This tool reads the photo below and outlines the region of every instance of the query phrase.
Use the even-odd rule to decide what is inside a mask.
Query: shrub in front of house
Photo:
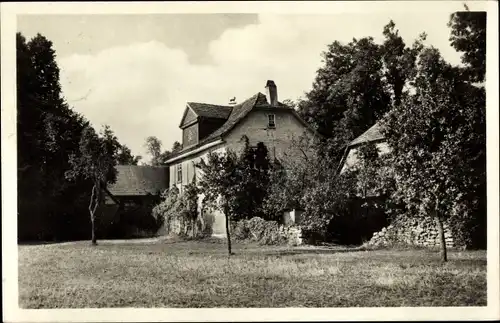
[[[232,235],[236,240],[244,242],[256,242],[263,245],[277,245],[281,244],[298,245],[302,244],[300,228],[295,226],[284,226],[275,221],[267,221],[259,217],[254,217],[250,219],[243,219],[233,223],[232,230]]]
[[[190,184],[185,187],[185,191],[181,194],[176,186],[173,187],[163,193],[161,202],[154,207],[152,212],[153,216],[159,224],[157,235],[172,235],[196,237],[203,233],[199,229],[197,205],[198,194],[195,184]]]

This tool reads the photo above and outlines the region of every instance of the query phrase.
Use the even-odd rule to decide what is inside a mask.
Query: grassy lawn
[[[448,264],[440,264],[438,252],[426,250],[391,250],[361,251],[336,247],[327,248],[311,247],[267,247],[238,244],[234,246],[235,255],[228,259],[226,253],[226,244],[206,241],[202,242],[121,243],[117,244],[103,242],[94,248],[87,242],[63,244],[19,246],[19,284],[20,308],[140,307],[357,307],[402,306],[486,306],[486,251],[450,251]]]

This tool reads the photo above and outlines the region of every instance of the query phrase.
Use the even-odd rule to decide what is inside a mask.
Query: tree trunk
[[[92,246],[93,245],[97,245],[97,242],[95,232],[95,216],[93,213],[91,216],[92,238],[91,239]]]
[[[100,200],[100,185],[98,184],[94,184],[94,185],[92,189],[91,201],[90,199],[89,209],[91,220],[91,242],[93,246],[97,245],[97,243],[95,231],[95,216]]]
[[[230,229],[228,228],[230,227],[229,222],[230,220],[229,215],[226,211],[225,214],[226,222],[225,220],[226,230],[227,238],[228,254],[230,255],[232,254],[231,245]]]
[[[435,219],[438,230],[439,237],[440,243],[440,251],[441,259],[443,262],[447,262],[447,253],[444,229],[443,223],[441,218],[440,218],[437,210],[435,210]]]

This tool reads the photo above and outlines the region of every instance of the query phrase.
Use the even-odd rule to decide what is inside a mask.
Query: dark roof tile
[[[220,127],[197,144],[193,146],[187,147],[172,154],[170,158],[173,158],[183,153],[191,151],[200,147],[219,138],[225,134],[229,131],[235,126],[257,105],[261,106],[264,105],[268,105],[267,100],[265,95],[259,92],[250,98],[238,104],[231,107],[231,112],[228,116],[225,123]],[[213,106],[215,105],[203,104],[197,104],[202,105],[209,106]],[[217,107],[225,107],[223,106],[214,106]],[[191,103],[188,103],[192,108]]]
[[[254,108],[271,108],[265,95],[259,92],[243,102],[231,107],[231,110],[224,124],[197,144],[178,151],[171,155],[171,159],[182,154],[196,149],[204,145],[214,141],[220,138],[226,134],[231,130]],[[227,108],[229,107],[199,103],[192,103],[188,103],[194,110],[200,107],[210,107],[207,109],[223,108]],[[274,108],[284,109],[294,111],[294,110],[283,103],[279,103],[278,107],[271,107]],[[295,112],[294,114],[303,122],[303,121]],[[197,107],[193,108],[193,104]],[[304,121],[304,125],[308,126]]]
[[[137,196],[151,194],[156,195],[162,192],[163,190],[168,189],[168,168],[166,167],[138,166],[132,165],[116,165],[117,173],[117,178],[116,183],[109,185],[108,190],[115,196]]]
[[[211,134],[204,140],[199,143],[202,144],[205,142],[208,142],[227,133],[230,130],[242,119],[257,105],[267,104],[267,101],[265,95],[259,92],[250,98],[239,104],[234,106],[233,107],[232,111],[227,120],[221,127],[216,130]]]
[[[381,124],[377,123],[371,127],[357,138],[350,142],[348,146],[352,146],[357,145],[362,143],[376,141],[384,139],[384,137],[381,130]]]
[[[189,107],[199,116],[209,118],[227,119],[231,113],[233,107],[229,106],[215,105],[211,104],[192,102],[188,102]]]

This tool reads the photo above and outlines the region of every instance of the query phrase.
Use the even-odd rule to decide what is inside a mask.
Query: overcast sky
[[[317,69],[321,64],[321,54],[328,44],[336,40],[347,42],[356,37],[372,36],[380,42],[383,28],[392,18],[408,45],[422,32],[428,33],[427,44],[437,47],[449,62],[459,63],[459,55],[449,46],[449,16],[456,8],[450,7],[450,12],[424,12],[388,14],[294,15],[218,14],[99,15],[18,16],[18,30],[28,38],[40,33],[53,42],[61,72],[61,82],[64,95],[70,105],[83,114],[97,127],[109,123],[121,142],[129,146],[135,154],[141,154],[148,160],[143,144],[148,135],[157,136],[163,143],[165,149],[170,149],[175,140],[181,141],[181,131],[178,126],[187,101],[226,104],[234,95],[239,102],[264,89],[266,80],[271,79],[277,83],[279,100],[296,99],[310,89]]]

